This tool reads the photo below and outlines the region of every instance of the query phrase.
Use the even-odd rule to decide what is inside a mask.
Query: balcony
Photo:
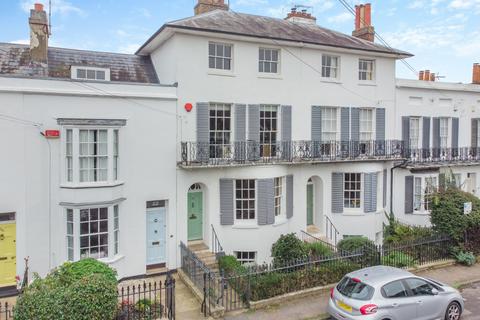
[[[328,142],[310,141],[298,141],[278,142],[274,144],[262,144],[253,141],[241,142],[236,142],[229,144],[216,144],[192,142],[181,142],[181,160],[178,165],[185,168],[202,167],[216,167],[239,166],[270,164],[291,164],[356,161],[395,160],[401,160],[403,156],[403,142],[399,140],[378,140],[374,141],[332,141]]]
[[[408,160],[406,166],[411,167],[421,167],[442,166],[456,164],[464,164],[462,165],[476,164],[480,163],[480,148],[464,147],[458,148],[441,148],[419,149],[405,149],[404,152],[405,156]]]

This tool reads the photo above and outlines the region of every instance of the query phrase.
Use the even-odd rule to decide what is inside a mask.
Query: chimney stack
[[[474,63],[473,68],[473,72],[472,83],[480,85],[480,63]]]
[[[49,32],[48,19],[43,4],[36,3],[33,9],[30,10],[29,27],[30,25],[30,54],[32,63],[41,64],[47,64],[48,60],[48,42]]]
[[[194,10],[195,15],[198,15],[218,9],[228,11],[229,9],[228,5],[226,4],[225,4],[224,0],[198,0],[198,3],[195,5]]]
[[[419,71],[419,80],[424,81],[432,81],[432,82],[436,81],[436,77],[435,73],[430,73],[430,70],[421,70],[423,71]]]
[[[374,28],[371,24],[371,3],[366,4],[356,5],[355,7],[356,11],[355,20],[355,29],[352,33],[352,36],[366,40],[374,43],[375,33]]]
[[[315,24],[316,24],[316,19],[311,13],[307,12],[307,11],[306,7],[299,11],[300,10],[298,10],[300,6],[296,6],[292,8],[290,13],[288,13],[287,18],[286,16],[285,20],[296,23]]]

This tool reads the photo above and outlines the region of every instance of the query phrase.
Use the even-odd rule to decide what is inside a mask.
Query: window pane
[[[388,284],[383,287],[383,291],[384,291],[386,297],[391,298],[404,297],[408,296],[406,290],[401,281],[395,281],[393,282]]]

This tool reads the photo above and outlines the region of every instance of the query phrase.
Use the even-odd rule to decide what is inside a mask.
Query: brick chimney
[[[203,14],[204,13],[219,9],[228,11],[229,9],[228,5],[226,4],[225,4],[224,0],[198,0],[198,3],[195,5],[194,10],[195,15]]]
[[[48,43],[49,31],[47,15],[44,9],[44,4],[36,3],[33,9],[30,10],[29,27],[30,25],[30,54],[32,62],[42,64],[47,64],[48,56]]]
[[[430,70],[422,70],[420,71],[419,72],[419,80],[424,81],[432,81],[432,82],[436,81],[436,77],[435,73],[431,73]]]
[[[307,9],[305,9],[297,10],[300,8],[296,7],[293,7],[290,12],[285,19],[285,20],[296,23],[316,24],[316,19],[312,14],[307,12]]]
[[[352,33],[352,36],[366,40],[372,42],[374,42],[375,33],[374,28],[371,24],[371,3],[366,3],[368,4],[355,5],[356,12],[355,21],[355,29]]]
[[[474,63],[473,68],[472,84],[476,84],[480,85],[480,63]]]

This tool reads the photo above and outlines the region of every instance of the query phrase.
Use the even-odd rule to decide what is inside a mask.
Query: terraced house
[[[370,5],[359,5],[352,37],[319,26],[311,13],[294,8],[284,20],[233,12],[220,0],[198,0],[193,17],[166,23],[132,55],[53,48],[48,46],[48,22],[41,4],[31,10],[31,45],[0,44],[0,142],[3,150],[12,150],[0,160],[0,223],[5,259],[0,259],[0,287],[15,285],[15,275],[24,273],[23,259],[29,257],[30,270],[43,274],[65,261],[93,256],[114,266],[122,278],[177,269],[181,265],[180,246],[189,246],[209,263],[219,251],[234,255],[244,263],[269,262],[271,245],[283,234],[295,232],[301,238],[317,237],[332,244],[347,236],[362,235],[381,242],[386,213],[392,211],[408,223],[428,224],[428,202],[422,200],[454,160],[462,165],[453,170],[467,190],[476,190],[477,121],[480,101],[478,84],[466,85],[395,79],[396,60],[411,57],[410,53],[375,44]]]

